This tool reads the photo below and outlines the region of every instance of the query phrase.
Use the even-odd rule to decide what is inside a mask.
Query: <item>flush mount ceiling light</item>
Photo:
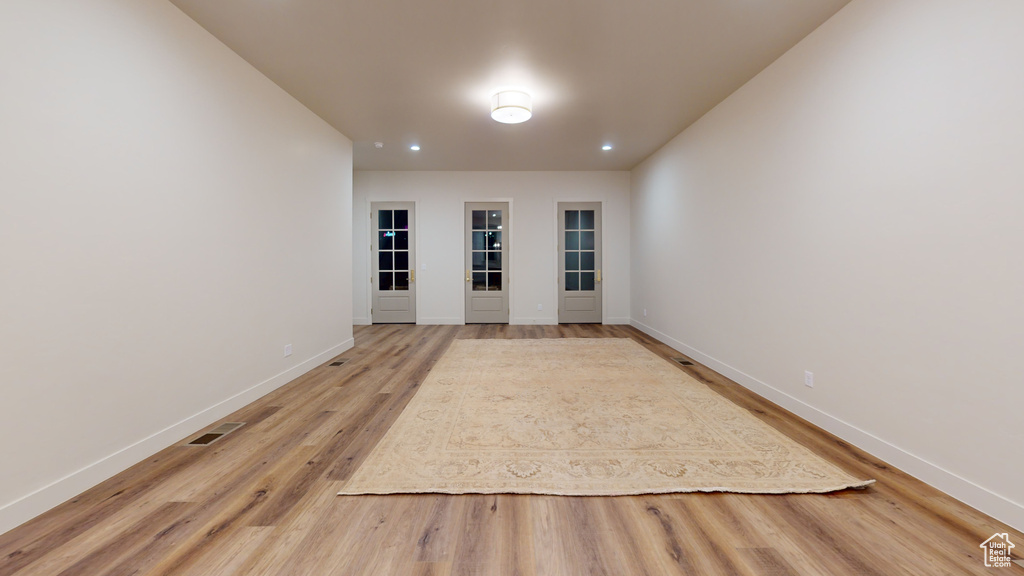
[[[532,116],[532,99],[527,92],[517,89],[502,89],[492,93],[491,106],[491,117],[498,122],[508,124],[514,124],[528,121]]]

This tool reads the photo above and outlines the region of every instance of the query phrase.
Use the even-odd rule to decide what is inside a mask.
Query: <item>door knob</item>
[[[469,282],[470,280],[470,271],[468,270],[466,270],[466,282]]]

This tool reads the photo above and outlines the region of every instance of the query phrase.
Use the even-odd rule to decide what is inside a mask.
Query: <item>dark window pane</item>
[[[580,255],[580,270],[591,271],[595,270],[595,256],[594,252],[581,252]]]
[[[595,238],[595,232],[581,232],[580,247],[581,250],[594,250]]]
[[[502,270],[501,252],[487,252],[487,270]]]
[[[486,250],[486,242],[485,240],[486,236],[486,232],[478,232],[474,231],[472,234],[472,250]]]
[[[395,250],[409,250],[408,231],[395,231]]]
[[[394,252],[394,268],[396,271],[403,270],[409,270],[409,253],[404,251]]]
[[[502,272],[487,272],[488,280],[488,290],[493,291],[500,291],[502,288]]]
[[[579,272],[566,272],[565,277],[565,289],[568,291],[579,291]]]
[[[378,270],[381,271],[388,271],[393,270],[393,252],[383,251],[379,252],[378,265],[379,263]]]
[[[565,230],[579,230],[579,211],[571,210],[567,210],[565,213]]]
[[[409,272],[395,272],[395,283],[394,290],[409,290]]]
[[[472,270],[486,270],[486,252],[472,252]]]
[[[502,211],[498,210],[493,210],[488,213],[487,228],[491,230],[498,230],[502,229]]]
[[[580,228],[583,229],[591,230],[595,229],[595,212],[592,210],[584,210],[580,212]]]
[[[565,232],[565,250],[570,251],[579,250],[579,232]]]
[[[408,230],[409,226],[408,225],[408,210],[394,210],[394,228],[397,230]]]
[[[474,210],[472,213],[472,229],[477,230],[482,230],[486,228],[486,218],[487,212],[483,211]]]
[[[378,246],[379,250],[392,250],[393,246],[394,232],[388,231],[382,231],[378,232]]]
[[[392,210],[379,210],[378,223],[378,229],[385,230],[392,229]]]
[[[388,291],[393,290],[393,272],[379,272],[379,290],[384,291]]]
[[[595,289],[595,272],[581,272],[580,287],[581,290],[592,291]]]
[[[486,291],[486,273],[480,272],[474,272],[472,275],[472,291]]]
[[[565,252],[565,271],[575,271],[579,270],[579,252]]]
[[[501,248],[501,239],[502,233],[499,231],[487,231],[487,250],[496,250]]]

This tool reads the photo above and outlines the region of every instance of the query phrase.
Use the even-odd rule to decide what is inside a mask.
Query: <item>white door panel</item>
[[[508,203],[466,203],[466,293],[466,323],[484,323],[507,324],[509,320],[508,292],[509,276],[508,245],[509,240]]]
[[[371,274],[372,292],[371,318],[373,323],[416,323],[415,305],[416,301],[415,278],[415,246],[414,204],[410,202],[371,202],[371,220],[373,235],[371,246],[371,257],[373,269]]]
[[[601,203],[597,202],[581,203],[558,203],[559,232],[558,251],[559,271],[558,286],[559,300],[558,323],[602,323],[601,263],[602,259],[601,236]]]

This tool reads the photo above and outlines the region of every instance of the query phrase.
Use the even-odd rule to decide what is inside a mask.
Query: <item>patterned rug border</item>
[[[513,490],[449,489],[439,489],[423,490],[411,489],[395,491],[385,491],[361,490],[349,492],[343,489],[336,494],[340,496],[380,495],[403,494],[433,494],[456,495],[466,494],[487,495],[501,494],[516,495],[538,495],[584,497],[610,497],[671,494],[715,493],[775,495],[794,494],[826,494],[849,489],[864,490],[876,482],[873,478],[868,480],[841,484],[835,487],[830,488],[799,490],[788,489],[780,490],[747,490],[721,487],[680,489],[658,489],[627,491],[606,491],[598,493],[563,492],[533,489],[517,491]]]

